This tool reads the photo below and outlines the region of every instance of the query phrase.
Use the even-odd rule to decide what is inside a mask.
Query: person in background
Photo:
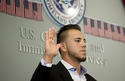
[[[82,34],[80,26],[76,24],[68,24],[70,25],[65,25],[62,27],[60,29],[57,34],[57,44],[55,43],[56,37],[56,30],[53,28],[49,29],[46,33],[45,49],[45,53],[34,73],[31,79],[31,81],[97,81],[96,79],[87,73],[87,71],[80,63],[85,61],[86,59],[86,40],[83,34]],[[58,53],[59,51],[62,59],[56,64],[52,64],[52,62],[54,58]]]

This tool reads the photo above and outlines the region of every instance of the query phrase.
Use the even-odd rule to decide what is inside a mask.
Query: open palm
[[[46,32],[46,36],[45,49],[45,54],[49,56],[50,57],[55,57],[58,53],[59,47],[60,49],[60,44],[55,44],[56,34],[56,30],[54,28],[50,28],[52,29],[48,29],[50,30]]]

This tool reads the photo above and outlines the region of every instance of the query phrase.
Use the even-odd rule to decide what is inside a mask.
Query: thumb
[[[56,44],[58,45],[56,46],[57,50],[62,46],[60,44]]]

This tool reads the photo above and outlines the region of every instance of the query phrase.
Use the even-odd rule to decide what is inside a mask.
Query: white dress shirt
[[[77,68],[74,67],[65,61],[63,60],[61,60],[62,63],[69,72],[71,76],[74,81],[87,81],[85,75],[87,71],[82,65],[81,67],[81,71],[83,72],[79,75],[77,71]],[[41,63],[43,66],[51,67],[53,65],[51,64],[47,64],[45,60],[43,59],[42,58]]]

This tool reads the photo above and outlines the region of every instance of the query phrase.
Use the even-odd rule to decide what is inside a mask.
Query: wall
[[[108,39],[95,37],[90,35],[87,35],[88,43],[93,44],[103,44],[104,49],[104,53],[101,54],[104,56],[101,56],[106,62],[106,64],[102,66],[103,65],[99,65],[93,64],[92,63],[87,65],[88,69],[88,71],[94,75],[96,78],[97,76],[98,81],[121,81],[125,80],[124,76],[125,72],[124,70],[123,72],[123,68],[125,68],[124,58],[125,54],[124,47],[125,49],[125,43]],[[109,23],[111,23],[117,25],[124,26],[125,28],[125,7],[123,5],[121,0],[97,0],[91,1],[93,0],[87,0],[87,6],[85,16],[95,19],[105,21]],[[98,55],[96,56],[98,56],[101,57]]]
[[[44,47],[44,42],[41,37],[42,33],[51,27],[55,27],[58,31],[59,27],[57,25],[51,21],[49,17],[47,15],[43,8],[42,12],[43,16],[43,21],[38,21],[26,19],[20,17],[12,16],[2,13],[0,13],[0,80],[3,81],[30,81],[32,75],[35,69],[40,61],[42,57],[42,51]],[[88,72],[89,73],[93,76],[99,81],[121,81],[125,80],[125,70],[124,72],[125,65],[124,61],[125,53],[124,48],[125,50],[125,43],[109,39],[103,38],[98,37],[86,34],[85,36],[86,36],[88,47],[88,58],[87,62],[83,63],[82,64],[87,68]],[[86,0],[86,9],[85,16],[90,18],[97,19],[125,27],[125,9],[122,4],[123,3],[119,0]],[[57,57],[54,59],[54,63],[57,63],[60,59],[61,58]],[[29,51],[22,49],[26,47],[31,49]],[[80,25],[83,32],[83,24],[81,21]],[[22,34],[22,32],[25,32],[26,30],[26,35]],[[34,49],[36,50],[34,52],[33,48]],[[97,51],[94,50],[99,50]]]

